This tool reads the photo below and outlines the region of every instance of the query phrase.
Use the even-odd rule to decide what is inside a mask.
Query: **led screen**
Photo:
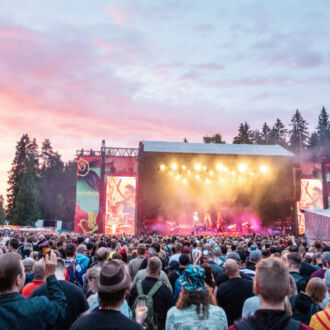
[[[107,177],[106,194],[106,204],[105,227],[105,234],[120,234],[133,235],[135,232],[135,217],[136,185],[136,178],[134,177],[112,176]]]

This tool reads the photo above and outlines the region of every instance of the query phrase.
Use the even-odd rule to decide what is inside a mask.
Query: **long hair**
[[[215,299],[212,293],[212,289],[205,284],[205,292],[189,291],[183,288],[179,296],[179,298],[175,306],[180,310],[184,309],[192,305],[196,305],[196,313],[200,319],[208,319],[209,315],[209,304],[216,305]]]

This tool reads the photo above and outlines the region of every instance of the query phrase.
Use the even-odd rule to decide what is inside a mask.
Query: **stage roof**
[[[239,155],[264,156],[273,156],[290,157],[294,157],[295,155],[279,145],[261,145],[239,144],[225,144],[203,143],[195,143],[173,142],[147,141],[142,141],[143,148],[144,152],[174,153],[205,154]]]

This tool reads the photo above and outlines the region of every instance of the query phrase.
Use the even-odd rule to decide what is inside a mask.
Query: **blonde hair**
[[[280,258],[275,258],[271,257],[271,258],[264,259],[259,262],[256,267],[255,283],[258,287],[258,293],[262,296],[265,301],[272,303],[279,303],[283,301],[285,297],[288,293],[290,285],[289,274],[288,268],[284,265]]]
[[[325,296],[327,289],[325,283],[322,279],[316,277],[311,279],[308,281],[305,292],[312,300],[313,302],[317,304],[321,303]]]

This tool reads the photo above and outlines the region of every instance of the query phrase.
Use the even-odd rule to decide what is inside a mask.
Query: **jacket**
[[[67,304],[66,297],[60,288],[55,276],[53,275],[48,277],[46,281],[47,287],[50,293],[50,300],[46,297],[37,297],[28,299],[16,292],[14,293],[4,294],[0,295],[0,330],[6,330],[23,329],[25,330],[44,329],[48,326],[54,325],[59,317],[64,317],[66,312]]]
[[[328,303],[327,309],[324,310],[317,313],[313,315],[311,319],[310,326],[311,327],[315,330],[319,330],[330,329],[330,303]]]

